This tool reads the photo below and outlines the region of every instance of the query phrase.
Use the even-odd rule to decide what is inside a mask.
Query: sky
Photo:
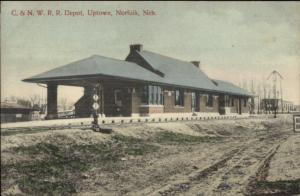
[[[22,82],[21,80],[40,73],[95,54],[120,59],[125,59],[129,52],[129,45],[137,43],[143,44],[144,49],[165,55],[188,61],[197,60],[201,61],[201,68],[209,77],[226,80],[238,84],[248,81],[248,85],[253,80],[255,84],[262,83],[273,70],[277,70],[283,77],[282,83],[283,89],[283,99],[292,101],[296,104],[300,104],[300,2],[295,2],[1,2],[1,99],[11,96],[29,97],[36,93],[45,98],[47,90],[35,84]],[[45,14],[49,10],[82,11],[85,16],[20,16],[21,10],[44,10]],[[59,97],[65,97],[72,101],[76,101],[82,94],[82,88],[59,87]],[[87,16],[87,10],[110,11],[113,16]],[[136,10],[141,16],[119,16],[115,14],[117,10]],[[143,10],[153,10],[156,15],[148,16],[143,16]]]

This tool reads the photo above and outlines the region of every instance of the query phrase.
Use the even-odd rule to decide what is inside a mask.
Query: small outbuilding
[[[26,107],[16,103],[5,102],[1,102],[1,123],[16,122],[24,121],[28,121],[32,120],[33,109],[29,107]]]

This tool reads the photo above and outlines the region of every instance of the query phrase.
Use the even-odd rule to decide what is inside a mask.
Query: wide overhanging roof
[[[56,82],[63,85],[62,81],[71,80],[80,82],[89,78],[113,78],[116,80],[129,80],[154,83],[173,86],[195,89],[219,93],[226,93],[244,96],[250,96],[252,95],[238,87],[234,88],[235,85],[225,82],[217,86],[212,81],[206,74],[192,64],[188,62],[183,61],[164,56],[154,53],[146,51],[143,51],[139,53],[151,66],[165,74],[163,76],[159,75],[135,63],[96,55],[55,68],[51,70],[22,80],[26,82],[43,83]]]
[[[76,79],[82,78],[86,78],[89,76],[100,76],[98,75],[117,77],[132,79],[139,80],[152,81],[156,81],[160,79],[157,75],[133,63],[125,61],[110,58],[97,55],[93,55],[93,56],[68,64],[34,76],[23,80],[29,82],[35,82],[46,83],[50,81],[54,81],[59,79],[78,78]]]

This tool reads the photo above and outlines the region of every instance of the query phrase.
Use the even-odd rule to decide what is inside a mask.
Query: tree
[[[61,102],[59,104],[64,112],[65,111],[66,111],[68,107],[67,103],[67,99],[65,98],[61,98],[59,102]]]
[[[25,107],[31,108],[31,106],[32,106],[30,101],[22,98],[16,97],[16,100],[17,104],[18,104]]]
[[[29,96],[32,106],[36,105],[40,106],[41,104],[42,99],[40,95],[34,94],[35,95],[31,95],[30,98]]]
[[[248,90],[247,80],[243,80],[242,87],[243,89]]]

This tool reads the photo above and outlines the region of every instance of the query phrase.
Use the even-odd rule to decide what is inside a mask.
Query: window
[[[141,102],[144,104],[148,104],[148,98],[149,100],[148,94],[149,96],[148,87],[149,86],[144,86],[142,89],[141,98]]]
[[[225,95],[225,107],[229,107],[229,96],[227,95]]]
[[[114,98],[114,103],[119,106],[123,105],[122,104],[122,93],[120,89],[118,89],[114,91],[114,96],[115,100]]]
[[[247,99],[244,99],[244,107],[247,107]]]
[[[163,105],[163,91],[161,87],[160,86],[148,85],[147,85],[142,88],[141,97],[142,104],[151,105]]]
[[[231,107],[234,107],[234,97],[231,97]]]
[[[194,112],[196,108],[197,103],[195,102],[197,101],[196,98],[196,93],[194,92],[192,92],[191,96],[191,100],[192,104],[191,102],[192,111]]]
[[[162,100],[161,102],[162,99],[161,100],[162,97],[162,91],[160,87],[158,87],[157,90],[157,95],[156,93],[157,99],[157,103],[162,103]]]
[[[176,89],[175,92],[175,106],[184,106],[184,91],[181,89]]]
[[[153,97],[154,97],[152,105],[153,104],[158,104],[158,86],[153,86]]]
[[[206,106],[209,107],[213,107],[213,96],[211,95],[206,95]]]
[[[150,94],[149,104],[154,104],[155,100],[154,102],[154,86],[150,85],[149,88],[149,96]]]

